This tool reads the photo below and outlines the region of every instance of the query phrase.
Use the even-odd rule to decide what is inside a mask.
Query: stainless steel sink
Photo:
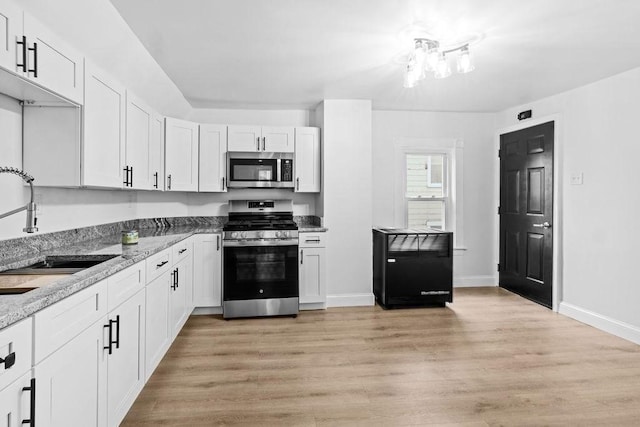
[[[62,255],[58,256],[50,256],[39,262],[25,267],[0,272],[0,294],[21,294],[47,285],[61,279],[61,278],[78,272],[99,264],[115,257],[119,255],[89,255],[81,256]]]
[[[24,267],[0,272],[0,275],[33,274],[43,275],[60,274],[72,274],[83,270],[109,260],[118,255],[87,255],[83,256],[69,255],[61,255],[59,256],[48,256],[43,261]]]

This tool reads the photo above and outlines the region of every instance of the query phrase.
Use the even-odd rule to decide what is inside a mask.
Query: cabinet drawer
[[[174,265],[176,264],[185,258],[191,255],[193,251],[193,242],[192,238],[188,238],[179,242],[172,246],[172,260]]]
[[[300,232],[299,235],[299,247],[325,247],[326,239],[326,232]]]
[[[171,259],[172,251],[171,247],[164,250],[153,255],[146,259],[146,279],[147,283],[151,282],[164,273],[164,272],[169,271],[173,264]]]
[[[38,363],[50,354],[68,342],[107,313],[107,280],[103,280],[44,309],[34,314],[34,364]]]
[[[107,312],[112,310],[144,288],[146,284],[145,277],[145,262],[140,262],[119,272],[108,278],[108,305]]]
[[[7,386],[29,370],[32,362],[32,318],[27,318],[7,328],[0,331],[0,358],[5,360],[0,365],[0,390]]]

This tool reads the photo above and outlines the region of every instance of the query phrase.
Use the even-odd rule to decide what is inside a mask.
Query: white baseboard
[[[363,294],[353,294],[335,295],[331,295],[327,296],[327,307],[339,307],[362,306],[371,306],[375,305],[375,298],[373,293],[367,293]]]
[[[479,287],[498,286],[498,277],[491,275],[485,276],[473,276],[453,277],[453,286],[462,288],[463,287]]]
[[[300,303],[299,306],[299,310],[303,311],[304,310],[322,310],[326,309],[327,305],[326,303]]]
[[[222,307],[196,307],[191,314],[194,315],[205,315],[218,314],[222,314]]]
[[[562,301],[559,306],[559,313],[609,333],[630,341],[636,344],[640,344],[640,328],[582,308]]]

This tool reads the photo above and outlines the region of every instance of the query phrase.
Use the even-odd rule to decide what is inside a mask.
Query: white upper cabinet
[[[262,127],[262,151],[273,152],[294,152],[294,129],[290,127]]]
[[[297,192],[320,192],[321,182],[321,161],[320,138],[320,129],[312,127],[297,127],[295,130],[295,160],[294,164],[295,170],[295,185],[294,190]]]
[[[22,48],[23,40],[23,14],[21,9],[11,2],[2,2],[0,9],[0,66],[10,71],[20,73],[26,71],[26,65],[23,71],[23,66],[17,64],[23,64],[26,46],[24,52]]]
[[[126,102],[126,134],[125,177],[124,184],[126,188],[141,189],[152,189],[155,181],[151,171],[152,137],[152,125],[154,117],[154,113],[151,108],[129,91],[127,91]]]
[[[164,190],[164,158],[165,136],[164,116],[154,112],[151,123],[151,128],[150,163],[151,185],[152,189],[157,190]]]
[[[260,126],[228,126],[228,151],[251,152],[261,151],[261,141],[262,133]]]
[[[198,191],[198,124],[192,122],[171,118],[166,118],[165,123],[165,158],[166,190],[173,191]]]
[[[83,95],[83,57],[47,28],[29,14],[24,13],[24,34],[26,38],[26,70],[25,77],[52,91],[61,95],[76,103],[82,103]],[[22,52],[19,52],[18,59],[22,58]]]
[[[199,192],[224,192],[227,190],[226,185],[226,163],[227,141],[227,126],[221,125],[201,124],[199,138]]]
[[[272,127],[250,126],[228,126],[228,151],[247,152],[294,152],[294,127]]]
[[[85,67],[84,129],[83,169],[83,177],[82,184],[86,186],[99,187],[122,188],[124,183],[125,153],[125,88],[120,84],[94,65],[87,61]]]

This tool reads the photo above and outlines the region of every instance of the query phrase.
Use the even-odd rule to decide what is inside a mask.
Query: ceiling
[[[151,54],[195,108],[312,108],[323,99],[372,99],[374,109],[443,111],[497,111],[561,92],[640,66],[640,2],[636,0],[482,0],[135,0],[110,0]],[[407,42],[400,35],[404,28],[416,21],[424,22],[432,34],[444,38],[480,32],[484,38],[471,48],[476,70],[468,74],[453,74],[448,79],[437,80],[429,76],[413,89],[403,89],[403,67],[397,59],[406,50]]]

